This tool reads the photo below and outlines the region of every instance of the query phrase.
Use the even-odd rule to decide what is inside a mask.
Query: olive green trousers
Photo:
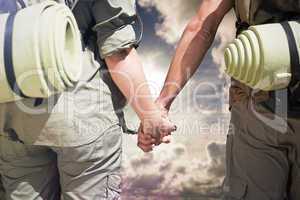
[[[227,142],[227,150],[226,177],[224,183],[224,200],[300,200],[300,118],[286,118],[274,114],[259,103],[254,101],[248,94],[242,94],[240,100],[233,103],[231,121]]]

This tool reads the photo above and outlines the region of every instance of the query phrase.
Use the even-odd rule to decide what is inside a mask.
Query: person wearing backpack
[[[300,134],[299,91],[297,76],[293,74],[293,79],[288,88],[274,91],[256,91],[236,80],[232,80],[230,91],[231,124],[227,140],[226,173],[223,189],[225,200],[300,200]],[[299,53],[296,47],[298,36],[290,31],[290,27],[285,25],[287,21],[296,21],[300,19],[300,1],[296,0],[272,0],[268,1],[260,0],[203,0],[196,14],[189,22],[178,45],[174,56],[163,88],[157,101],[161,108],[162,112],[168,113],[172,103],[190,78],[198,68],[214,40],[219,25],[224,17],[233,8],[236,12],[238,34],[245,30],[250,26],[274,23],[282,23],[287,34],[287,42],[290,48],[291,71],[299,71]],[[153,144],[140,130],[139,139],[140,147],[145,151],[149,151]],[[270,30],[271,35],[277,33]],[[274,41],[274,50],[276,47],[276,41]],[[275,112],[279,109],[283,112]]]
[[[87,0],[71,1],[57,1],[65,3],[72,9],[82,35],[83,47],[83,71],[82,76],[74,89],[66,91],[61,94],[52,96],[47,99],[25,99],[0,105],[0,173],[7,200],[30,200],[34,199],[57,200],[61,198],[67,200],[114,199],[120,199],[121,187],[122,130],[124,120],[117,117],[123,117],[122,109],[126,102],[125,97],[143,123],[142,129],[149,135],[168,135],[177,128],[168,119],[164,117],[152,99],[142,68],[138,55],[135,49],[138,40],[133,29],[133,24],[136,19],[135,1],[121,0]],[[0,9],[5,10],[14,14],[18,9],[33,5],[42,1],[30,0],[26,1],[0,0]],[[161,139],[157,137],[157,142]]]

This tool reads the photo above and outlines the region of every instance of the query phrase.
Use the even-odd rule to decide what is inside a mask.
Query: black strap
[[[26,98],[30,98],[30,97],[24,94],[17,83],[14,69],[13,64],[13,49],[12,45],[13,27],[15,18],[17,11],[16,9],[16,11],[12,11],[7,20],[5,34],[4,49],[4,53],[5,71],[9,86],[15,93],[21,97]],[[38,97],[35,101],[34,106],[38,106],[42,104],[43,103],[43,99]],[[20,5],[22,9],[26,7],[26,5],[23,0],[17,0]]]
[[[14,21],[16,14],[16,12],[9,14],[6,24],[5,31],[4,50],[4,55],[5,71],[8,83],[10,87],[15,93],[21,97],[25,98],[29,98],[28,96],[23,93],[17,83],[14,69],[13,64],[13,55],[12,51],[13,51],[12,43],[13,29]]]
[[[20,5],[22,9],[26,7],[26,5],[23,0],[17,0]]]
[[[243,32],[243,31],[247,30],[250,26],[248,23],[240,21],[242,20],[240,19],[239,18],[236,22],[235,27],[236,25],[236,31],[237,29],[236,36],[237,36]]]
[[[35,107],[40,106],[42,103],[43,105],[44,99],[42,98],[36,98],[34,104]]]
[[[4,130],[6,132],[9,139],[9,140],[20,143],[24,144],[24,143],[19,137],[16,131],[12,128],[9,128]]]
[[[297,42],[292,29],[289,23],[286,21],[287,22],[282,22],[281,24],[287,36],[289,48],[290,56],[290,60],[292,79],[289,88],[289,108],[295,112],[299,114],[300,86],[299,88],[300,74],[300,60],[297,46]]]
[[[141,17],[137,11],[136,18],[135,22],[136,26],[135,25],[136,29],[139,29],[139,36],[136,41],[134,47],[137,48],[138,48],[142,40],[144,32],[144,25],[142,20]]]
[[[291,63],[290,61],[291,66],[292,78],[293,82],[298,81],[296,82],[300,81],[300,61],[297,44],[297,41],[295,37],[291,27],[289,23],[287,22],[282,22],[281,24],[287,36],[289,48],[290,56]]]
[[[129,129],[127,126],[126,128],[122,127],[123,134],[124,133],[128,135],[137,135],[138,133],[138,131],[137,130]]]

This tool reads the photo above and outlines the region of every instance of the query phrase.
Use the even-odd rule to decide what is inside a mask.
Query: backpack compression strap
[[[13,29],[14,21],[17,11],[17,3],[15,0],[14,3],[15,7],[11,7],[6,9],[10,9],[10,13],[7,19],[5,30],[4,50],[4,55],[5,71],[10,88],[18,95],[24,98],[30,98],[24,94],[21,90],[16,81],[16,78],[13,65],[13,56],[12,41]],[[22,0],[18,0],[18,1],[22,8],[25,8],[25,4]]]
[[[298,52],[297,42],[291,27],[289,23],[286,21],[287,22],[282,22],[281,24],[283,28],[286,33],[288,41],[289,49],[290,52],[291,66],[292,77],[293,81],[300,81],[300,61],[299,54],[300,52]]]
[[[12,90],[13,91],[18,95],[24,98],[30,98],[24,94],[21,90],[17,83],[14,69],[13,64],[12,41],[13,27],[14,21],[16,14],[16,12],[9,14],[6,24],[5,36],[4,45],[4,55],[5,71],[8,82],[9,85]]]
[[[292,98],[289,98],[290,103],[294,110],[297,109],[298,111],[300,96],[300,89],[299,85],[300,77],[300,59],[298,50],[297,43],[295,36],[289,23],[287,22],[282,22],[281,24],[286,33],[288,41],[290,56],[292,80],[290,84],[289,90],[291,97]]]
[[[19,0],[15,1],[8,1],[12,3],[5,5],[7,11],[10,13],[7,20],[5,30],[4,51],[4,55],[5,71],[9,86],[10,86],[11,90],[19,96],[25,98],[30,98],[22,92],[20,88],[17,83],[14,69],[13,64],[13,52],[12,43],[13,27],[16,14],[18,12],[18,8],[17,1],[21,7],[21,9],[25,8],[26,6],[25,2],[22,0]],[[38,106],[43,103],[43,99],[40,98],[36,98],[34,105]]]

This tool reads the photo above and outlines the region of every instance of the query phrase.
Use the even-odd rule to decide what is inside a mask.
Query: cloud
[[[150,8],[148,9],[155,8],[160,14],[160,21],[156,25],[156,31],[157,35],[163,38],[167,43],[172,44],[176,43],[180,36],[185,26],[188,21],[194,14],[196,10],[199,5],[199,0],[188,0],[190,1],[182,0],[163,1],[159,0],[140,0],[139,3],[142,7]]]
[[[147,200],[179,199],[186,198],[195,197],[207,199],[219,199],[221,190],[221,186],[225,172],[224,166],[225,160],[225,144],[212,143],[207,146],[207,160],[196,159],[191,160],[189,157],[189,153],[184,145],[180,144],[175,144],[171,145],[149,154],[143,154],[134,158],[125,157],[123,165],[123,190],[122,199],[129,200],[138,200],[147,197]]]
[[[160,19],[156,24],[156,34],[163,39],[166,43],[170,44],[175,45],[180,38],[185,27],[189,20],[196,12],[202,1],[196,0],[174,0],[170,1],[154,0],[140,0],[139,3],[141,6],[147,9],[156,9],[160,15]],[[212,52],[213,62],[219,66],[224,66],[223,55],[224,49],[229,42],[233,40],[235,33],[235,16],[233,11],[227,14],[224,18],[218,30],[216,37],[216,42],[213,47]]]
[[[227,47],[228,43],[232,41],[234,39],[236,30],[235,25],[235,15],[233,11],[231,11],[225,16],[221,24],[220,25],[216,36],[217,42],[213,48],[212,52],[212,56],[215,63],[216,64],[223,67],[224,65],[224,61],[223,57],[224,53],[224,49]]]
[[[181,142],[160,147],[150,154],[144,154],[136,150],[136,141],[129,137],[125,137],[124,148],[127,152],[123,157],[123,166],[122,170],[123,180],[123,189],[122,200],[163,200],[167,199],[178,200],[186,199],[209,200],[220,200],[221,187],[225,172],[225,144],[223,144],[228,125],[228,113],[215,106],[226,102],[219,102],[228,96],[223,84],[225,79],[219,69],[223,64],[223,52],[228,42],[234,38],[234,14],[230,13],[224,19],[219,29],[214,43],[208,55],[203,62],[202,67],[175,101],[170,114],[171,120],[178,125],[180,134],[174,135]],[[159,15],[155,28],[156,35],[163,39],[168,46],[175,46],[181,35],[187,22],[194,14],[201,1],[197,0],[139,0],[139,4],[144,8],[149,10],[156,9]],[[140,49],[148,80],[157,85],[156,95],[163,83],[165,74],[172,55],[173,48],[167,49],[162,44],[158,43]],[[217,94],[215,99],[206,99],[202,95],[213,95]],[[216,88],[203,84],[203,82],[213,82]],[[207,126],[214,128],[208,133],[207,128],[200,129]],[[128,122],[134,124],[133,118],[128,117]],[[198,94],[200,98],[193,98]],[[212,140],[221,142],[220,143],[212,142]],[[210,111],[207,115],[204,111]]]

